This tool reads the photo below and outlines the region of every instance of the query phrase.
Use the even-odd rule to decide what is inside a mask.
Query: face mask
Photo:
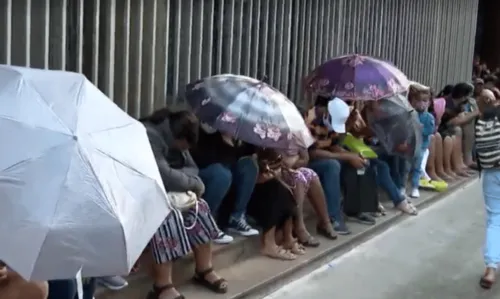
[[[420,112],[426,111],[427,110],[429,106],[429,102],[425,101],[420,101],[415,104],[415,109]]]

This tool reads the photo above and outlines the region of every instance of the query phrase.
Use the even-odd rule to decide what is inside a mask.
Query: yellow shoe
[[[443,192],[447,190],[448,186],[448,184],[444,181],[430,181],[429,183],[433,186],[435,190],[439,192]]]
[[[435,187],[431,182],[430,180],[424,179],[420,179],[419,182],[419,187],[427,189],[435,189]]]

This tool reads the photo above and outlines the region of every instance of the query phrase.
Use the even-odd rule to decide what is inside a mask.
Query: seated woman
[[[478,110],[470,112],[465,112],[465,105],[467,102],[468,98],[473,92],[473,86],[467,83],[459,83],[454,86],[450,94],[446,98],[446,106],[438,131],[443,138],[450,137],[453,141],[453,148],[451,152],[447,152],[445,147],[443,151],[444,162],[445,170],[448,170],[447,174],[454,178],[458,175],[465,177],[471,176],[468,172],[468,166],[464,164],[463,146],[462,142],[463,134],[462,126],[471,123],[478,115]],[[451,157],[451,160],[450,160],[446,157]]]
[[[294,229],[296,235],[298,239],[299,243],[307,247],[317,247],[321,244],[307,231],[304,220],[303,208],[304,202],[308,198],[318,218],[317,225],[317,233],[331,240],[337,239],[337,235],[334,230],[329,218],[328,213],[325,196],[318,175],[312,169],[305,167],[309,161],[308,150],[300,150],[302,151],[284,153],[284,166],[288,169],[282,172],[284,181],[292,188],[297,208],[297,214],[295,218]]]
[[[284,183],[281,176],[282,158],[276,151],[269,149],[263,149],[258,152],[259,176],[252,197],[248,206],[248,214],[256,220],[258,225],[262,227],[261,246],[261,251],[263,255],[276,259],[287,260],[293,260],[297,258],[297,255],[304,255],[305,249],[293,237],[293,218],[296,214],[297,207],[293,196],[293,192],[290,187]],[[277,243],[276,234],[278,230],[282,233],[282,241]]]
[[[187,255],[192,251],[195,257],[195,270],[194,281],[203,286],[217,293],[226,293],[228,286],[227,281],[216,274],[212,267],[212,240],[219,235],[220,231],[212,217],[210,209],[206,202],[200,198],[204,192],[204,185],[198,175],[198,169],[188,150],[197,144],[199,131],[199,124],[195,115],[188,111],[172,112],[165,108],[157,111],[143,120],[160,173],[167,192],[183,192],[192,191],[199,197],[198,213],[195,208],[182,212],[174,208],[166,218],[153,237],[150,243],[150,248],[155,262],[152,267],[151,274],[154,281],[153,287],[148,295],[147,299],[172,298],[180,299],[184,297],[178,293],[172,283],[172,261]]]
[[[190,151],[196,163],[200,169],[199,175],[205,185],[205,190],[204,197],[214,215],[218,215],[218,213],[223,201],[231,187],[233,185],[235,192],[235,201],[230,214],[227,229],[231,232],[244,236],[251,236],[258,235],[259,232],[247,223],[245,214],[247,206],[254,188],[257,179],[258,169],[255,159],[252,155],[255,153],[254,147],[233,138],[227,135],[216,131],[202,123],[200,130],[200,137],[197,146]],[[222,235],[213,242],[220,243],[224,243],[228,240],[227,236]]]
[[[452,179],[454,174],[452,173],[451,164],[451,153],[453,149],[453,141],[451,137],[445,137],[444,140],[438,130],[442,117],[444,114],[446,105],[446,101],[444,97],[435,98],[431,95],[431,104],[429,107],[429,112],[435,117],[435,128],[434,133],[431,137],[429,146],[429,150],[426,165],[425,172],[431,181],[448,181]],[[448,90],[446,89],[439,94],[442,95]],[[444,152],[448,153],[448,155],[444,157]]]
[[[48,286],[46,282],[29,282],[20,277],[17,273],[8,270],[6,266],[0,261],[0,298],[5,299],[46,299],[48,295]],[[60,297],[60,299],[75,299],[77,298],[71,297]]]

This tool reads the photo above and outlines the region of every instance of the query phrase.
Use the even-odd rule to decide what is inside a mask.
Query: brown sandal
[[[310,235],[309,235],[303,240],[298,239],[299,244],[306,247],[315,248],[319,247],[320,243],[319,241]]]
[[[269,252],[268,251],[262,250],[262,254],[273,259],[288,261],[294,260],[297,259],[297,255],[293,254],[291,251],[287,250],[282,247],[278,246],[276,246],[273,251]]]
[[[162,293],[167,290],[175,288],[174,287],[174,285],[170,284],[169,284],[159,287],[158,287],[154,285],[153,286],[152,290],[148,293],[146,298],[149,299],[159,299]],[[179,295],[172,299],[185,299],[185,297],[183,295]]]
[[[213,282],[206,279],[207,275],[213,272],[213,268],[211,268],[201,271],[196,271],[194,277],[193,276],[193,281],[199,285],[204,287],[216,293],[222,294],[227,293],[228,289],[228,285],[227,281],[223,278],[220,278],[214,281]]]

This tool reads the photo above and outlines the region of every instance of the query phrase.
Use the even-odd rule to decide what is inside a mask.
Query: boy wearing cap
[[[306,118],[306,122],[317,142],[309,148],[310,161],[308,167],[314,170],[319,176],[326,196],[329,215],[335,222],[335,230],[340,234],[348,234],[350,233],[343,220],[341,208],[341,183],[340,179],[341,165],[340,161],[347,162],[356,169],[360,169],[366,167],[366,161],[357,154],[349,152],[340,147],[337,141],[337,134],[342,134],[346,133],[346,123],[350,113],[349,106],[343,101],[337,98],[333,99],[326,97],[318,96],[316,100],[315,107],[308,111]]]

